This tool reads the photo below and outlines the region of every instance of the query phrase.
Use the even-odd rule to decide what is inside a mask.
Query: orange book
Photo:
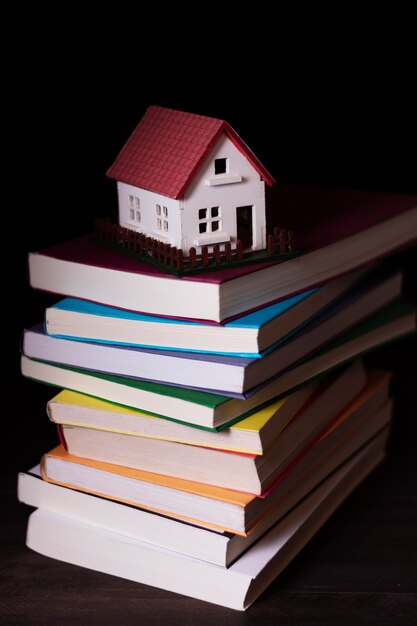
[[[390,404],[388,400],[389,374],[375,374],[374,380],[368,384],[357,400],[332,423],[326,436],[322,435],[313,446],[301,453],[289,470],[285,469],[275,488],[270,491],[266,497],[260,498],[250,494],[168,476],[72,456],[60,446],[43,457],[41,469],[43,478],[48,481],[136,506],[196,524],[239,534],[246,534],[259,520],[268,515],[273,519],[277,519],[340,464],[384,427],[390,420]]]
[[[73,425],[61,425],[65,448],[75,456],[104,462],[200,482],[225,488],[260,495],[270,488],[289,464],[322,432],[326,425],[351,403],[373,378],[374,373],[365,371],[361,362],[356,362],[338,375],[327,377],[275,438],[267,449],[260,455],[220,449],[221,445],[201,446],[132,435]]]

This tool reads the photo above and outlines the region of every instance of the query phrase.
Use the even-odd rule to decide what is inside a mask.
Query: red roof
[[[275,181],[247,146],[227,122],[218,119],[156,106],[150,106],[137,126],[107,173],[110,178],[163,195],[177,199],[182,196],[187,186],[221,133],[224,132],[268,184],[272,185]]]

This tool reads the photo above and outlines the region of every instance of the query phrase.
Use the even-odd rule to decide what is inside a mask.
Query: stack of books
[[[27,546],[44,555],[236,609],[246,609],[294,557],[343,500],[383,459],[391,416],[390,373],[367,368],[362,359],[364,352],[416,330],[416,310],[401,300],[401,269],[387,268],[380,260],[416,240],[417,210],[409,197],[357,194],[357,202],[335,204],[331,227],[317,222],[318,242],[310,225],[299,238],[299,255],[286,261],[210,271],[200,275],[178,278],[100,246],[88,236],[29,255],[30,282],[36,288],[68,296],[45,311],[44,323],[23,333],[22,373],[27,377],[63,389],[48,402],[48,418],[57,424],[61,445],[44,455],[39,466],[19,475],[18,499],[38,509],[28,519]]]

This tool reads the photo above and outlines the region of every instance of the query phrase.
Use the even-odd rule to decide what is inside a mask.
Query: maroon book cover
[[[296,248],[299,252],[304,253],[321,248],[355,234],[417,206],[417,196],[404,194],[289,185],[279,183],[267,194],[268,223],[294,230]],[[149,265],[95,244],[88,235],[81,238],[49,247],[40,252],[45,255],[68,261],[123,271],[172,278],[172,280],[185,280],[219,284],[262,269],[275,263],[268,262],[222,269],[191,276],[175,277]]]
[[[417,195],[325,187],[299,186],[277,183],[275,187],[267,190],[268,224],[278,224],[282,227],[294,230],[297,250],[305,252],[320,248],[355,234],[417,206]],[[417,241],[417,232],[414,237]]]

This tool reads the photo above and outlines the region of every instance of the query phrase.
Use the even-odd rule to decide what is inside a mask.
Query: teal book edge
[[[160,323],[176,325],[205,327],[206,325],[199,322],[154,316],[136,313],[74,298],[66,298],[50,307],[76,313],[92,315],[120,320],[131,320],[146,323]],[[259,329],[317,291],[317,289],[311,289],[238,318],[224,324],[224,328],[242,328]],[[173,348],[169,346],[155,346],[151,344],[141,344],[109,341],[100,339],[69,336],[62,334],[53,334],[54,337],[79,341],[91,341],[98,343],[117,345],[124,345],[144,348],[202,353],[211,353],[211,351],[190,349]],[[214,354],[252,358],[260,358],[273,349],[280,341],[260,353],[246,352],[213,352]],[[299,329],[299,327],[288,334],[285,339]],[[47,328],[44,323],[44,330],[48,334]],[[305,323],[311,320],[307,319]]]
[[[90,370],[88,370],[49,363],[55,367],[106,380],[115,384],[123,385],[205,406],[214,410],[225,402],[235,401],[235,399],[217,394],[185,388],[107,374]],[[306,360],[311,360],[320,355],[349,342],[379,327],[416,311],[416,307],[404,302],[398,302],[387,307],[382,311],[367,320],[317,352]],[[142,411],[144,413],[182,424],[213,432],[223,430],[238,422],[264,407],[276,401],[280,398],[314,380],[319,379],[358,357],[358,353],[323,373],[304,381],[279,395],[216,428],[203,427],[148,411]],[[387,341],[378,344],[379,347],[388,343],[393,340],[387,337]]]

